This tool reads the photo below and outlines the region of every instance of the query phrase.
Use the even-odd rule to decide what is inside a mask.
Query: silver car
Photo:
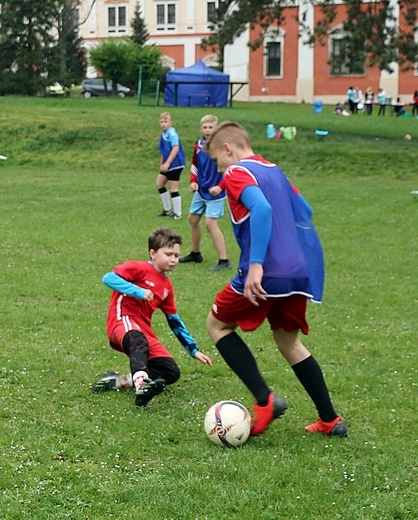
[[[89,98],[95,96],[102,96],[106,95],[105,86],[103,78],[95,78],[91,79],[86,79],[82,81],[82,85],[83,89],[81,95],[81,96],[85,98]],[[117,93],[118,97],[124,97],[128,96],[132,94],[131,89],[117,83]],[[109,79],[107,82],[106,80],[107,93],[112,96],[113,93],[113,88],[112,83]]]

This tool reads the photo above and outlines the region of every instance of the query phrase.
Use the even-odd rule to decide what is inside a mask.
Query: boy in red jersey
[[[306,427],[307,431],[342,436],[347,436],[347,428],[343,419],[335,413],[320,366],[300,340],[300,331],[307,335],[309,328],[305,317],[307,300],[321,301],[324,273],[322,249],[315,229],[311,222],[311,209],[277,166],[254,154],[247,131],[237,123],[229,121],[218,126],[206,144],[207,151],[224,176],[223,186],[226,190],[234,233],[241,251],[238,273],[217,296],[207,319],[207,328],[212,340],[227,363],[249,389],[256,399],[250,435],[259,435],[288,408],[286,401],[271,391],[259,370],[256,361],[247,345],[236,332],[237,326],[246,331],[256,330],[268,318],[275,342],[315,405],[320,418],[313,424]]]
[[[167,348],[161,344],[151,325],[152,315],[156,309],[160,309],[165,315],[171,329],[190,356],[205,364],[212,366],[210,358],[198,350],[196,343],[178,314],[175,302],[173,285],[166,273],[171,271],[178,265],[182,236],[167,228],[158,228],[151,233],[148,240],[150,261],[128,261],[115,267],[113,271],[104,275],[103,282],[113,290],[111,297],[107,321],[107,334],[112,348],[129,356],[131,374],[121,376],[115,372],[109,372],[93,386],[92,391],[97,392],[124,387],[135,387],[135,402],[137,406],[144,406],[155,396],[161,393],[167,385],[175,383],[180,378],[180,369]]]

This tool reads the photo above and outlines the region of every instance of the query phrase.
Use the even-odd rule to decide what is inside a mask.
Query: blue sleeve
[[[108,272],[102,277],[102,282],[110,288],[120,293],[135,297],[142,300],[144,298],[146,290],[132,283],[127,281],[120,276],[113,272]]]
[[[263,264],[270,240],[272,227],[272,208],[259,187],[252,185],[245,188],[241,195],[240,200],[250,211],[250,219],[251,239],[249,263],[258,263]]]
[[[313,214],[313,211],[311,207],[304,197],[299,193],[298,196],[299,201],[300,201],[308,215],[309,215],[309,219],[311,219]]]
[[[168,136],[171,146],[180,146],[180,141],[179,136],[176,130],[172,127],[168,130]]]
[[[198,350],[196,342],[189,332],[182,320],[178,314],[172,314],[170,315],[166,315],[167,321],[170,328],[190,356],[194,357]]]

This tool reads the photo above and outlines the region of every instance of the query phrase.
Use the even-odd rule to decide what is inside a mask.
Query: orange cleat
[[[269,396],[267,406],[261,406],[256,404],[253,409],[254,416],[252,421],[250,436],[255,436],[260,434],[267,429],[273,420],[281,416],[287,408],[287,402],[282,398],[272,392]]]
[[[348,431],[345,421],[342,417],[337,417],[334,421],[330,422],[325,422],[319,419],[314,423],[305,427],[305,430],[311,432],[320,432],[326,435],[331,435],[336,436],[347,437]]]

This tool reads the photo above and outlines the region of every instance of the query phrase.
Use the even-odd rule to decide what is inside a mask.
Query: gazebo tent
[[[169,71],[166,78],[167,84],[165,89],[164,104],[172,106],[176,105],[181,106],[202,106],[223,107],[227,106],[229,85],[229,75],[215,70],[206,66],[201,59],[192,66],[180,69]],[[191,84],[182,84],[176,85],[170,82],[191,83]]]

